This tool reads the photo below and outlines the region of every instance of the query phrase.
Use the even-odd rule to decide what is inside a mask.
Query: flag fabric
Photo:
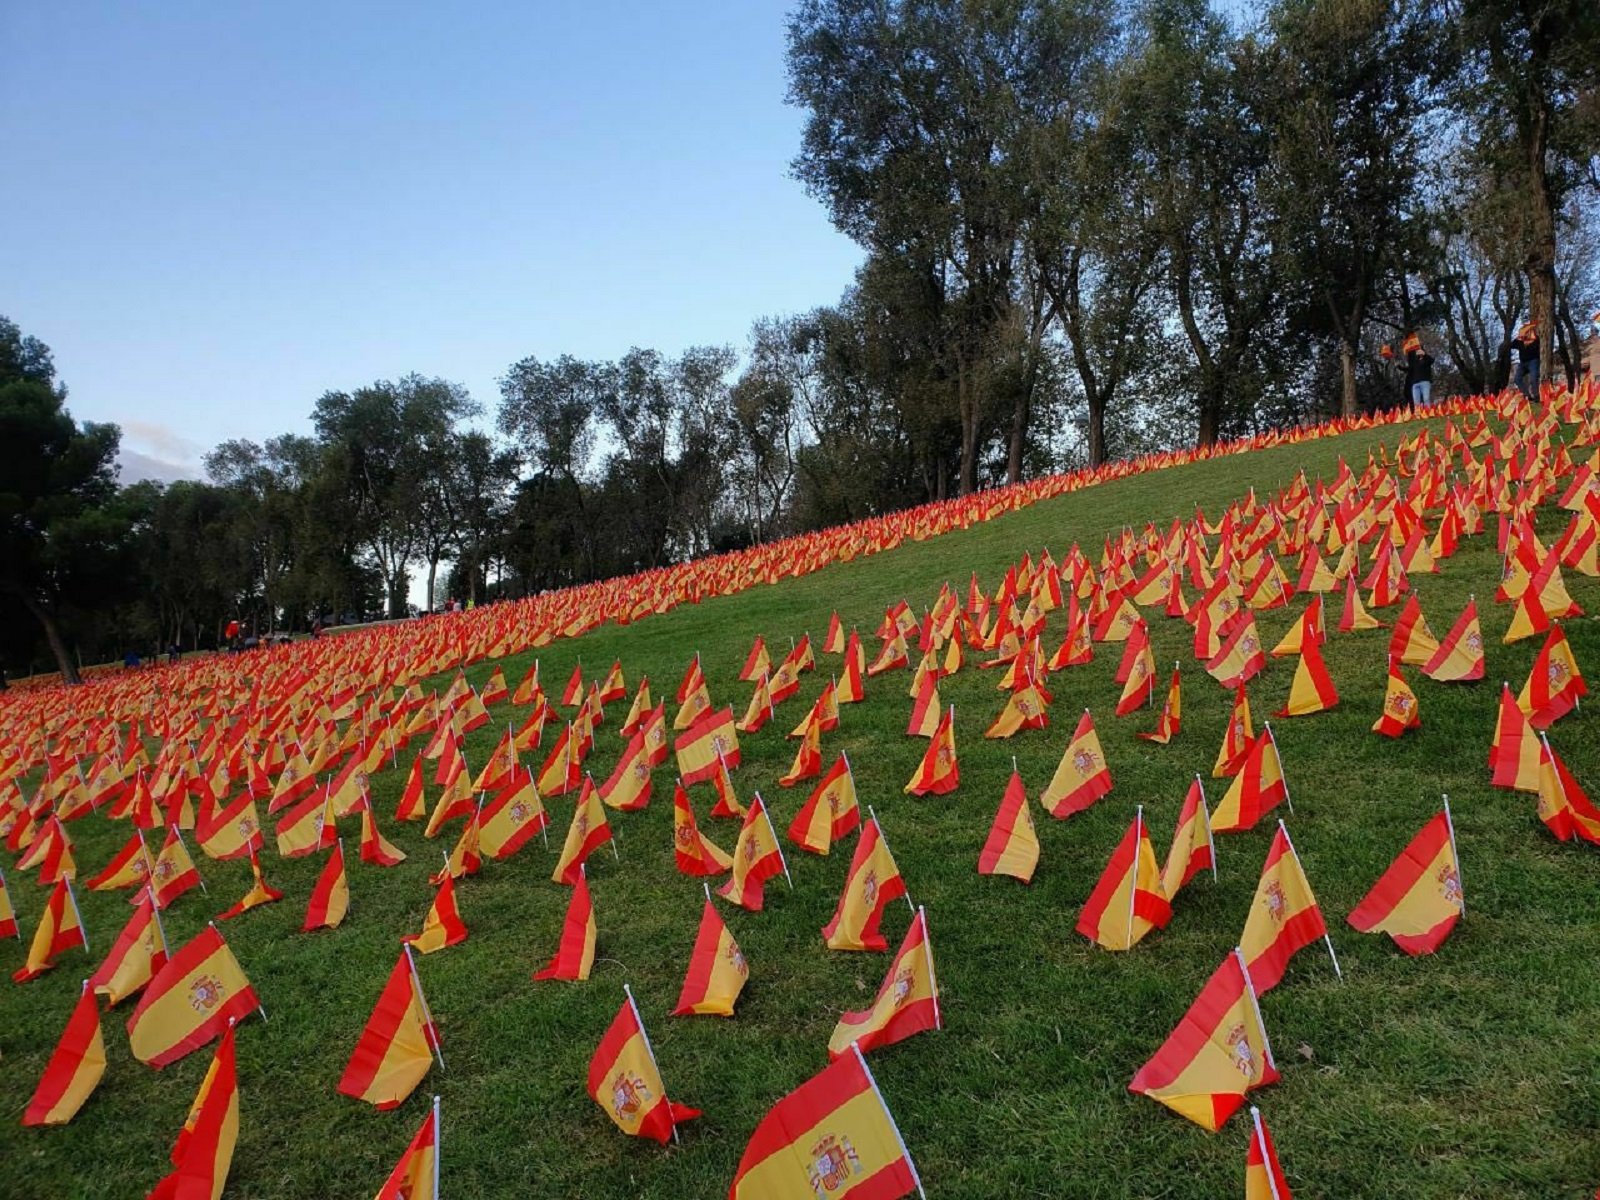
[[[151,894],[147,887],[140,896],[133,914],[117,938],[107,956],[89,979],[89,985],[96,994],[105,996],[109,1008],[143,988],[166,961],[167,947]]]
[[[1076,927],[1078,932],[1107,950],[1120,951],[1130,949],[1153,929],[1165,927],[1173,912],[1162,887],[1161,874],[1143,819],[1140,805],[1133,822],[1112,855],[1081,911]]]
[[[1262,816],[1287,800],[1288,794],[1276,742],[1268,724],[1260,736],[1255,738],[1243,767],[1236,776],[1212,816],[1212,832],[1235,832],[1253,828]]]
[[[674,791],[674,851],[676,864],[680,872],[693,876],[720,875],[733,865],[730,856],[705,837],[698,827],[690,800],[684,787],[679,782]]]
[[[1293,1200],[1280,1164],[1269,1132],[1257,1108],[1252,1106],[1250,1110],[1252,1121],[1251,1139],[1246,1164],[1245,1200]]]
[[[710,812],[711,817],[743,820],[746,809],[737,798],[731,775],[725,762],[719,760],[711,779],[717,798]]]
[[[1116,715],[1125,716],[1144,706],[1152,700],[1155,686],[1156,668],[1146,623],[1141,618],[1128,637],[1121,666],[1118,672],[1118,680],[1125,685],[1115,709]]]
[[[1257,996],[1264,995],[1280,982],[1293,955],[1328,934],[1324,919],[1284,824],[1280,821],[1266,859],[1239,943]]]
[[[921,676],[906,730],[907,736],[933,737],[938,728],[943,709],[937,685],[939,674],[935,671],[928,671]]]
[[[16,937],[20,940],[21,934],[15,911],[3,873],[0,873],[0,938]]]
[[[128,1021],[129,1044],[135,1057],[154,1068],[163,1068],[216,1039],[232,1023],[259,1007],[257,996],[234,955],[215,926],[208,926],[171,956],[146,987]]]
[[[1429,663],[1440,648],[1440,643],[1432,632],[1421,609],[1418,597],[1413,593],[1408,599],[1399,619],[1396,623],[1391,638],[1389,653],[1407,665],[1422,667]]]
[[[422,931],[403,940],[419,953],[429,954],[457,944],[467,939],[468,931],[459,913],[455,896],[455,877],[446,871],[424,920]]]
[[[158,905],[165,910],[176,898],[202,884],[198,871],[176,826],[170,826],[164,843],[151,869],[151,879]]]
[[[820,728],[814,720],[807,725],[791,767],[778,781],[780,786],[788,787],[821,774],[823,761],[820,746]]]
[[[439,1200],[439,1183],[441,1150],[439,1097],[435,1095],[431,1110],[374,1200]]]
[[[1518,705],[1535,730],[1543,730],[1574,709],[1580,698],[1588,694],[1587,687],[1562,627],[1558,623],[1552,627],[1518,698]]]
[[[948,794],[958,786],[960,777],[953,726],[953,705],[941,718],[916,772],[902,790],[906,793],[920,796]]]
[[[1049,784],[1040,798],[1041,805],[1055,817],[1064,818],[1084,810],[1109,792],[1112,786],[1111,774],[1089,710],[1085,710]]]
[[[50,1057],[22,1118],[23,1126],[61,1125],[69,1122],[96,1088],[106,1069],[106,1055],[96,995],[86,980],[62,1034]]]
[[[234,919],[253,908],[283,899],[283,893],[267,884],[263,876],[258,856],[253,853],[250,858],[253,880],[252,886],[240,900],[217,917],[221,920]],[[336,850],[339,843],[335,842]]]
[[[630,992],[626,992],[624,1001],[593,1054],[588,1068],[587,1091],[617,1127],[630,1136],[649,1137],[663,1144],[676,1135],[676,1126],[700,1115],[698,1110],[668,1100],[652,1049]]]
[[[86,881],[85,886],[94,891],[100,891],[142,888],[150,875],[151,859],[140,832],[136,830],[120,850],[101,872]]]
[[[1236,687],[1230,716],[1212,773],[1212,778],[1230,778],[1238,774],[1246,762],[1254,741],[1254,733],[1246,687],[1242,682]]]
[[[652,778],[642,733],[636,733],[629,740],[612,773],[599,788],[601,800],[609,807],[621,811],[638,811],[647,807],[652,795]]]
[[[239,1117],[239,1096],[235,1065],[234,1029],[231,1020],[224,1028],[212,1060],[170,1155],[174,1170],[155,1185],[148,1200],[218,1200],[225,1187],[238,1135]]]
[[[828,855],[832,843],[860,826],[860,813],[853,776],[847,758],[841,753],[830,770],[818,783],[791,823],[787,835],[791,842],[814,854]]]
[[[1014,769],[980,854],[977,870],[982,875],[1006,874],[1025,883],[1030,882],[1040,856],[1040,846],[1020,773]]]
[[[1432,953],[1444,942],[1464,910],[1464,897],[1448,805],[1417,834],[1347,918],[1352,927],[1364,933],[1387,932],[1401,950],[1412,956]]]
[[[576,883],[579,872],[592,852],[600,846],[612,840],[612,831],[606,816],[605,809],[591,780],[586,779],[566,835],[561,853],[552,875],[552,881],[570,886]]]
[[[888,901],[907,895],[906,886],[875,815],[869,819],[860,835],[832,920],[821,930],[829,949],[851,951],[885,951],[888,942],[878,930]]]
[[[914,1165],[859,1049],[844,1055],[777,1102],[757,1126],[741,1158],[729,1192],[729,1200],[814,1200],[819,1194],[833,1200],[892,1200],[923,1191]]]
[[[1242,1104],[1248,1091],[1277,1081],[1279,1076],[1241,952],[1236,949],[1223,960],[1156,1054],[1141,1067],[1129,1085],[1130,1092],[1146,1095],[1208,1130],[1215,1133]]]
[[[381,1111],[395,1108],[405,1100],[430,1069],[440,1042],[422,990],[414,960],[404,946],[366,1023],[336,1088],[340,1094],[368,1103]]]
[[[12,976],[14,982],[21,983],[31,981],[57,965],[54,961],[57,955],[74,946],[81,946],[87,953],[89,947],[70,879],[62,878],[56,882],[42,912],[24,964]]]
[[[1339,696],[1317,645],[1314,641],[1307,641],[1302,647],[1288,700],[1277,716],[1284,717],[1310,715],[1330,709],[1338,704]]]
[[[1209,813],[1200,777],[1196,775],[1186,795],[1162,872],[1162,891],[1170,903],[1195,874],[1208,868],[1216,875],[1215,852]]]
[[[341,842],[335,842],[311,895],[302,927],[302,933],[324,928],[338,928],[348,911],[350,895]]]
[[[924,910],[919,907],[897,954],[891,962],[873,1004],[865,1010],[843,1012],[827,1043],[830,1059],[838,1059],[856,1047],[863,1052],[898,1042],[919,1032],[942,1027],[935,968]]]
[[[501,862],[512,856],[534,836],[547,828],[549,821],[530,770],[519,766],[493,799],[483,806],[477,817],[479,848],[482,854]]]
[[[414,759],[395,812],[395,820],[403,822],[421,820],[426,814],[427,810],[422,768],[423,758],[419,753]]]
[[[1561,759],[1555,753],[1545,736],[1541,735],[1540,785],[1538,795],[1537,814],[1541,820],[1560,841],[1568,841],[1575,835],[1590,843],[1600,843],[1600,813]]]
[[[597,934],[593,908],[584,868],[580,865],[564,918],[557,950],[547,966],[534,974],[534,980],[563,980],[577,982],[588,979],[594,958]]]
[[[1392,738],[1399,737],[1409,730],[1419,728],[1421,724],[1417,697],[1405,680],[1400,668],[1400,660],[1391,656],[1383,708],[1377,720],[1372,727],[1373,732]]]
[[[734,852],[731,876],[717,891],[718,895],[750,911],[761,911],[764,905],[764,883],[781,872],[787,875],[786,864],[763,800],[757,791],[748,806]]]
[[[1480,680],[1484,677],[1485,662],[1483,638],[1474,599],[1470,601],[1437,650],[1423,666],[1423,672],[1432,680],[1444,682],[1468,682]]]
[[[1489,758],[1492,786],[1513,790],[1537,792],[1539,784],[1538,775],[1540,754],[1538,737],[1514,699],[1508,685],[1503,685]]]
[[[747,960],[708,895],[703,908],[701,920],[681,991],[672,1015],[712,1015],[731,1017],[739,994],[748,978]]]
[[[363,797],[361,812],[361,829],[359,849],[360,862],[385,868],[396,866],[407,858],[406,853],[388,841],[379,830],[370,794]]]
[[[331,845],[337,835],[328,790],[324,788],[313,790],[284,814],[275,827],[276,843],[281,857],[302,857]]]
[[[1156,728],[1152,731],[1142,731],[1135,734],[1140,739],[1163,745],[1168,744],[1181,730],[1181,682],[1179,665],[1175,664],[1170,680],[1167,695],[1157,721]]]
[[[674,744],[681,779],[688,786],[711,778],[721,760],[731,769],[740,765],[740,750],[731,707],[708,712],[679,736]]]
[[[196,825],[196,836],[202,850],[209,857],[216,860],[233,860],[260,850],[264,844],[255,797],[250,791],[244,791],[224,808],[208,813],[203,810]]]

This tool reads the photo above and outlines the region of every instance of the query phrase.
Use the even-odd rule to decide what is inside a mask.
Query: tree
[[[596,365],[564,355],[549,364],[530,356],[514,364],[500,381],[501,393],[498,422],[501,433],[511,439],[535,473],[565,484],[572,513],[566,535],[582,555],[582,577],[589,577],[595,565],[595,544],[587,520],[584,485],[595,443],[595,415],[606,394],[604,372]]]
[[[110,508],[116,493],[116,455],[121,435],[116,425],[75,422],[65,406],[66,389],[58,383],[49,349],[0,316],[0,564],[0,590],[14,597],[38,624],[65,682],[81,681],[57,621],[59,608],[94,597],[93,585],[110,568],[127,533],[127,523]]]

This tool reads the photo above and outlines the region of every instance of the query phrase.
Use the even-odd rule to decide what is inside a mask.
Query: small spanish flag
[[[1212,826],[1213,832],[1235,832],[1253,828],[1262,817],[1288,798],[1281,760],[1271,728],[1268,724],[1261,735],[1254,738],[1242,769],[1238,773],[1213,814]]]
[[[916,772],[902,790],[906,793],[920,796],[949,794],[959,785],[960,775],[953,726],[953,705],[946,710],[937,727]]]
[[[1464,910],[1464,896],[1447,800],[1441,811],[1418,833],[1348,917],[1349,924],[1361,932],[1387,932],[1402,951],[1413,956],[1432,953],[1444,942]]]
[[[185,1200],[189,1197],[220,1197],[225,1187],[238,1134],[239,1118],[239,1096],[235,1066],[234,1031],[232,1020],[226,1024],[210,1065],[170,1155],[174,1170],[155,1185],[150,1194],[151,1200]]]
[[[69,878],[62,878],[55,884],[40,918],[24,966],[13,974],[13,982],[24,983],[36,978],[55,966],[55,957],[70,947],[79,946],[88,951],[87,938]]]
[[[85,980],[79,997],[22,1118],[23,1126],[60,1125],[68,1123],[96,1088],[106,1069],[106,1056],[97,1000],[89,982]]]
[[[873,1005],[864,1010],[843,1012],[830,1037],[828,1047],[829,1059],[838,1059],[856,1048],[863,1052],[898,1042],[919,1032],[942,1027],[936,975],[924,909],[919,907],[899,950],[889,966]]]
[[[739,994],[748,978],[748,962],[712,902],[708,889],[697,936],[678,1001],[672,1015],[712,1015],[731,1017]]]
[[[1083,907],[1076,927],[1077,931],[1107,950],[1127,951],[1153,929],[1165,927],[1173,913],[1162,886],[1161,875],[1139,805],[1134,821],[1109,859],[1106,867]]]
[[[655,1057],[630,990],[624,985],[625,999],[590,1060],[587,1085],[588,1093],[619,1129],[630,1136],[649,1137],[665,1145],[669,1137],[677,1139],[677,1126],[702,1114],[697,1110],[668,1100]]]
[[[822,931],[829,949],[852,951],[882,951],[887,949],[887,941],[879,931],[884,910],[890,900],[908,895],[906,885],[885,839],[875,813],[870,818],[858,840],[834,915]]]
[[[587,777],[569,826],[560,856],[552,875],[552,881],[570,886],[576,883],[579,872],[592,852],[600,846],[612,840],[612,833],[605,810],[591,779]]]
[[[729,880],[716,891],[718,895],[750,911],[761,911],[764,905],[764,882],[780,873],[788,877],[786,863],[762,798],[757,791],[747,809],[733,855],[732,871]]]
[[[1338,965],[1320,908],[1284,825],[1280,820],[1260,877],[1239,944],[1247,963],[1250,977],[1258,997],[1278,986],[1293,955],[1320,938],[1325,940],[1337,974]]]
[[[977,870],[982,875],[1006,874],[1028,884],[1038,863],[1040,846],[1021,777],[1015,766],[980,855]]]
[[[146,988],[128,1022],[129,1043],[135,1057],[153,1067],[162,1068],[211,1042],[234,1022],[260,1007],[255,991],[215,925],[204,928],[164,964]]]
[[[1090,712],[1086,708],[1050,782],[1040,797],[1040,804],[1055,817],[1063,818],[1084,810],[1111,790],[1112,779]]]
[[[1246,1164],[1245,1200],[1292,1200],[1292,1196],[1282,1170],[1269,1132],[1257,1108],[1252,1106],[1250,1110],[1252,1121],[1251,1139]]]
[[[564,918],[557,951],[547,966],[534,974],[534,980],[561,980],[579,982],[588,979],[594,958],[597,935],[594,913],[584,867],[580,864]]]
[[[358,1040],[336,1089],[342,1094],[368,1103],[380,1110],[393,1109],[405,1100],[428,1072],[437,1053],[443,1066],[438,1039],[409,947],[404,946]]]
[[[791,823],[787,835],[790,841],[811,853],[827,855],[833,842],[859,827],[860,823],[859,807],[852,773],[846,757],[842,752],[833,766],[814,789]]]
[[[440,1099],[435,1095],[431,1110],[374,1200],[439,1200],[441,1143],[440,1130]]]

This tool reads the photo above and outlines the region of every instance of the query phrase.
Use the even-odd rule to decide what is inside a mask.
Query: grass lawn
[[[648,810],[611,816],[620,852],[590,860],[600,942],[592,979],[577,985],[530,980],[553,952],[569,891],[548,880],[573,797],[551,799],[552,835],[458,887],[469,941],[418,961],[448,1061],[394,1113],[377,1113],[333,1090],[404,935],[420,928],[435,871],[457,828],[432,843],[391,818],[410,756],[373,782],[383,830],[412,857],[388,872],[355,861],[356,823],[347,823],[353,910],[337,932],[297,933],[321,858],[263,861],[267,877],[287,898],[222,927],[270,1014],[239,1029],[242,1129],[226,1196],[306,1200],[374,1194],[438,1092],[443,1097],[444,1196],[709,1198],[724,1195],[752,1128],[775,1100],[820,1068],[838,1012],[870,1003],[890,956],[828,952],[820,938],[849,862],[849,844],[820,859],[784,843],[795,886],[769,881],[764,913],[722,909],[752,968],[736,1019],[670,1018],[703,904],[701,885],[673,868],[670,764],[658,769]],[[1440,685],[1409,669],[1424,727],[1395,743],[1368,732],[1381,707],[1388,630],[1339,635],[1333,603],[1326,657],[1343,700],[1333,712],[1275,723],[1295,812],[1283,812],[1340,952],[1342,984],[1319,947],[1305,949],[1262,1005],[1283,1081],[1256,1093],[1296,1197],[1590,1197],[1600,1175],[1600,855],[1554,841],[1535,818],[1533,797],[1490,789],[1485,764],[1501,679],[1520,689],[1541,641],[1500,645],[1511,611],[1492,602],[1498,566],[1492,521],[1435,575],[1412,579],[1434,632],[1442,637],[1475,591],[1488,647],[1488,678],[1479,685]],[[1177,898],[1173,922],[1124,955],[1105,952],[1073,932],[1079,909],[1140,803],[1162,857],[1189,779],[1201,772],[1214,805],[1225,787],[1209,777],[1231,698],[1193,661],[1187,624],[1151,615],[1159,672],[1184,664],[1183,733],[1167,748],[1135,740],[1155,716],[1113,717],[1120,646],[1097,646],[1094,663],[1053,675],[1052,727],[999,743],[980,736],[1003,702],[996,673],[969,666],[940,686],[956,710],[962,784],[951,797],[919,799],[901,794],[926,744],[906,735],[908,672],[877,677],[823,743],[824,760],[849,753],[863,804],[874,805],[916,903],[926,904],[946,1026],[872,1055],[870,1062],[932,1197],[1217,1197],[1241,1194],[1249,1121],[1242,1113],[1214,1136],[1125,1088],[1239,935],[1273,829],[1218,837],[1219,880],[1197,879]],[[1253,486],[1265,496],[1303,469],[1331,481],[1341,452],[1359,472],[1374,433],[1222,459],[1106,484],[960,532],[544,649],[543,684],[556,696],[580,654],[587,675],[621,660],[631,690],[643,674],[668,702],[691,655],[700,651],[714,701],[742,711],[750,690],[736,676],[755,634],[765,634],[775,661],[804,630],[820,643],[832,609],[861,628],[870,660],[884,606],[905,597],[920,612],[946,579],[963,589],[972,570],[990,591],[1024,551],[1098,550],[1107,532],[1218,510]],[[132,1060],[122,1028],[131,1000],[106,1018],[107,1077],[74,1121],[60,1130],[23,1130],[16,1123],[85,977],[128,916],[124,894],[79,893],[94,958],[69,951],[60,968],[26,987],[0,983],[0,1197],[142,1196],[156,1181],[211,1055],[202,1051],[158,1073]],[[1448,792],[1459,836],[1467,914],[1436,957],[1414,960],[1343,918],[1438,806]],[[1092,708],[1116,784],[1109,797],[1065,822],[1034,810],[1044,851],[1032,886],[975,874],[976,858],[1016,757],[1031,797],[1043,790],[1082,707]],[[623,1137],[583,1092],[588,1057],[619,1003],[631,983],[672,1097],[706,1111],[670,1148]],[[739,795],[761,790],[781,834],[809,789],[778,787],[795,749],[785,738],[839,660],[819,653],[819,669],[762,733],[744,739]],[[211,893],[185,895],[164,918],[174,946],[247,890],[248,864],[199,862]],[[1600,793],[1600,736],[1588,705],[1555,725],[1550,739],[1582,783]],[[97,872],[128,834],[123,825],[93,818],[70,825],[82,877]],[[1275,660],[1250,688],[1257,724],[1285,700],[1295,660]],[[588,767],[601,780],[620,754],[623,704],[613,705]],[[1588,616],[1567,624],[1579,665],[1600,676],[1600,628]],[[517,710],[502,704],[466,745],[474,772]],[[27,937],[45,896],[29,877],[7,872]],[[709,819],[710,785],[693,788],[702,830],[731,851],[738,825]],[[1300,615],[1300,599],[1259,621],[1269,647]],[[1567,573],[1575,600],[1600,610],[1597,581]],[[910,918],[897,902],[884,923],[893,948]],[[27,946],[7,943],[0,965],[14,971]],[[513,687],[531,659],[501,663]],[[1547,536],[1567,514],[1550,509],[1538,526]],[[1066,618],[1056,612],[1046,638],[1053,650]]]

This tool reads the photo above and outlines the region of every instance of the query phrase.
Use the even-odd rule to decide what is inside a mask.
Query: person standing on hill
[[[1513,384],[1531,401],[1537,400],[1539,393],[1540,343],[1537,323],[1531,320],[1524,324],[1512,344],[1512,349],[1518,354]]]
[[[1418,334],[1413,332],[1407,336],[1404,345],[1406,356],[1406,397],[1408,405],[1413,409],[1427,406],[1431,399],[1432,372],[1434,359],[1425,349]]]

